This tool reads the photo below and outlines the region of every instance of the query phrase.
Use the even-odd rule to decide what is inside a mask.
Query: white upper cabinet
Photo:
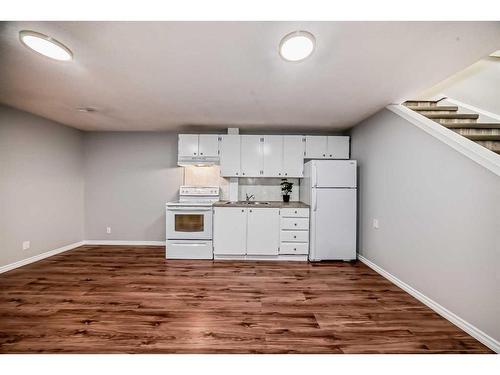
[[[230,177],[241,177],[241,154],[240,135],[221,135],[221,140],[219,145],[220,151],[220,172],[221,176]]]
[[[349,155],[350,137],[348,136],[328,136],[327,143],[328,143],[327,148],[327,153],[329,158],[338,159],[349,159]]]
[[[263,173],[262,143],[261,139],[262,137],[258,135],[241,135],[241,177],[262,177]]]
[[[306,136],[306,146],[305,159],[349,159],[349,136]]]
[[[284,176],[283,165],[283,136],[279,135],[267,135],[262,137],[263,139],[262,147],[263,159],[263,177],[277,177]]]
[[[251,255],[278,255],[278,252],[280,244],[280,216],[278,208],[248,208],[247,231],[247,235],[246,254]]]
[[[304,148],[305,144],[303,136],[290,135],[284,135],[283,138],[283,166],[282,173],[278,176],[285,177],[303,177],[304,157]]]
[[[190,134],[179,134],[178,143],[178,159],[189,158],[196,158],[198,155],[198,144],[199,136]]]
[[[219,153],[219,135],[205,134],[200,134],[199,139],[198,148],[199,156],[204,157],[209,157],[213,158],[218,157]]]
[[[189,164],[196,163],[202,163],[206,162],[213,163],[219,161],[219,135],[213,134],[205,134],[201,135],[195,134],[180,134],[178,140],[178,162],[182,165],[185,163]]]
[[[312,136],[290,135],[250,135],[228,134],[221,135],[209,134],[179,134],[179,149],[178,160],[180,165],[203,163],[210,164],[220,162],[220,172],[222,177],[263,177],[286,178],[303,178],[304,159],[349,159],[350,153],[350,136]]]
[[[305,158],[310,159],[322,159],[327,157],[327,136],[306,136],[305,154]]]

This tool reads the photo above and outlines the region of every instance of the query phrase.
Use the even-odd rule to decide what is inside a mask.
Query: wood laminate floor
[[[158,247],[85,246],[0,275],[0,353],[64,352],[83,353],[490,353],[489,349],[377,274],[362,263],[248,262],[218,261],[165,261],[163,249]]]

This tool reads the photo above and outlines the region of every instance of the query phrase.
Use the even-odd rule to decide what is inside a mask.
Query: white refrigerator
[[[309,261],[334,260],[356,260],[356,252],[357,202],[357,162],[353,160],[311,160],[305,164],[304,177],[300,185],[300,200],[310,205],[310,246]]]

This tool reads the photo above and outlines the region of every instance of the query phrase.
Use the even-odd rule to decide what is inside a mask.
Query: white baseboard
[[[167,241],[133,241],[111,240],[86,240],[83,244],[90,245],[112,245],[135,246],[165,246],[166,242]]]
[[[75,248],[81,246],[85,244],[85,241],[82,241],[74,243],[65,246],[36,255],[10,264],[5,265],[0,267],[0,274],[38,261],[61,253]]]
[[[214,255],[214,260],[223,260],[240,261],[238,260],[245,261],[308,261],[307,255],[283,255],[269,256],[247,255]]]
[[[500,353],[500,342],[458,316],[444,307],[404,282],[369,260],[358,253],[358,259],[378,273],[408,293],[446,319],[497,353]]]

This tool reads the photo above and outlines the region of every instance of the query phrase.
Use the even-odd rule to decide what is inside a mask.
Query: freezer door
[[[312,171],[314,177],[312,182],[314,187],[324,187],[347,188],[355,188],[357,183],[356,178],[356,166],[357,164],[355,160],[317,160],[313,162]]]
[[[330,189],[318,188],[313,190],[311,225],[311,248],[310,261],[329,260],[352,260],[356,259],[356,189]]]

